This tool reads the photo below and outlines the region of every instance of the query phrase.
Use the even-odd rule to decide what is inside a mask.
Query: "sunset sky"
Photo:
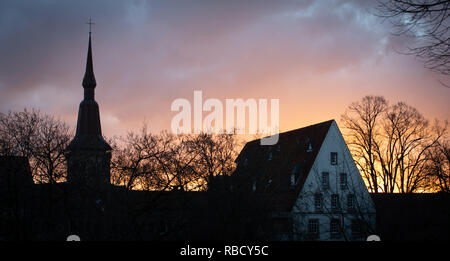
[[[100,106],[103,134],[107,136],[123,134],[128,130],[139,128],[145,120],[152,131],[169,130],[172,117],[177,113],[170,111],[171,102],[177,98],[193,99],[194,90],[202,90],[204,98],[216,98],[224,101],[228,98],[280,98],[280,129],[284,131],[331,119],[339,120],[347,105],[367,95],[381,95],[392,102],[403,101],[417,108],[426,118],[450,119],[450,88],[443,87],[438,80],[450,83],[449,79],[426,70],[421,62],[412,57],[397,53],[413,43],[411,39],[391,35],[392,29],[390,24],[373,15],[375,1],[240,1],[236,0],[198,1],[185,0],[173,1],[65,1],[53,0],[31,1],[1,0],[0,8],[0,112],[33,108],[56,115],[74,127],[79,104],[83,96],[82,82],[85,66],[88,41],[88,27],[85,23],[92,17],[94,24],[92,31],[94,70],[97,82],[96,99]]]

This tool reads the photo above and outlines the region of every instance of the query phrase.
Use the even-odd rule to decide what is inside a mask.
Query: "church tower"
[[[110,173],[111,147],[104,139],[102,135],[100,119],[99,108],[94,96],[95,92],[96,82],[93,69],[91,35],[91,29],[89,35],[89,43],[88,47],[86,69],[83,80],[82,85],[84,89],[84,97],[79,106],[77,125],[75,136],[68,146],[66,155],[67,159],[67,182],[77,188],[84,189],[91,189],[99,192],[108,188],[110,184]]]

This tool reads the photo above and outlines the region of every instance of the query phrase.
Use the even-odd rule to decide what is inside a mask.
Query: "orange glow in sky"
[[[448,119],[450,114],[450,88],[443,87],[438,80],[448,83],[448,79],[424,69],[422,63],[413,57],[400,54],[396,51],[407,47],[411,40],[390,35],[391,27],[369,12],[375,1],[181,1],[175,4],[164,1],[142,1],[78,3],[74,2],[57,4],[57,2],[24,3],[13,1],[0,4],[0,39],[2,43],[0,50],[0,112],[34,107],[61,117],[75,128],[78,106],[83,96],[81,84],[85,66],[88,37],[88,26],[84,24],[91,15],[95,24],[92,30],[94,69],[97,81],[96,98],[100,106],[103,134],[107,136],[119,135],[141,127],[144,121],[152,131],[169,130],[171,118],[177,113],[170,110],[171,102],[177,98],[185,98],[192,101],[194,90],[202,90],[205,99],[216,98],[223,101],[227,98],[280,99],[280,132],[331,119],[337,120],[351,102],[359,100],[366,95],[380,95],[392,102],[403,101],[415,107],[428,118]]]

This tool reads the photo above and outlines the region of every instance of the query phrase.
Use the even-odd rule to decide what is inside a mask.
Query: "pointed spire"
[[[87,58],[85,76],[84,74],[83,82],[82,84],[84,88],[94,88],[96,87],[96,83],[95,76],[93,70],[92,52],[91,41],[91,32],[89,32],[89,42]]]
[[[84,98],[80,104],[79,108],[76,132],[74,139],[70,143],[67,148],[69,151],[82,150],[91,150],[110,151],[111,149],[110,145],[103,139],[101,129],[99,107],[94,97],[96,82],[93,70],[91,35],[91,30],[89,33],[89,41],[86,66],[86,69],[82,84],[84,88]],[[93,24],[90,19],[89,23],[90,27]]]

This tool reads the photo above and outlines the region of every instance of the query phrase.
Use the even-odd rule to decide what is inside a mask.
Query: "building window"
[[[353,194],[348,194],[347,197],[347,208],[348,212],[353,212],[355,208],[355,199]]]
[[[308,222],[308,233],[310,236],[317,237],[319,236],[319,219],[309,219]]]
[[[330,155],[330,161],[331,165],[337,165],[338,160],[337,155],[338,157],[337,152],[331,152]]]
[[[322,172],[322,187],[325,188],[329,188],[329,173],[327,172]]]
[[[357,219],[352,219],[351,224],[351,230],[352,236],[359,236],[363,235],[363,222],[361,220]]]
[[[335,211],[339,209],[339,195],[337,194],[332,194],[331,197],[331,207],[332,211]]]
[[[268,160],[272,160],[273,158],[273,153],[271,150],[269,153]]]
[[[340,173],[340,188],[343,190],[347,189],[347,174],[345,173]]]
[[[318,194],[320,193],[314,195],[314,202],[315,210],[317,211],[321,211],[322,209],[322,194]]]
[[[291,173],[291,186],[292,190],[297,184],[300,178],[302,172],[302,168],[300,164],[296,164],[293,169]]]
[[[252,186],[252,191],[255,192],[256,192],[256,187],[257,189],[256,184],[257,186],[256,182],[257,184],[256,180],[254,180]]]
[[[335,238],[339,237],[340,233],[340,220],[338,219],[331,219],[330,222],[330,232],[331,238]]]

